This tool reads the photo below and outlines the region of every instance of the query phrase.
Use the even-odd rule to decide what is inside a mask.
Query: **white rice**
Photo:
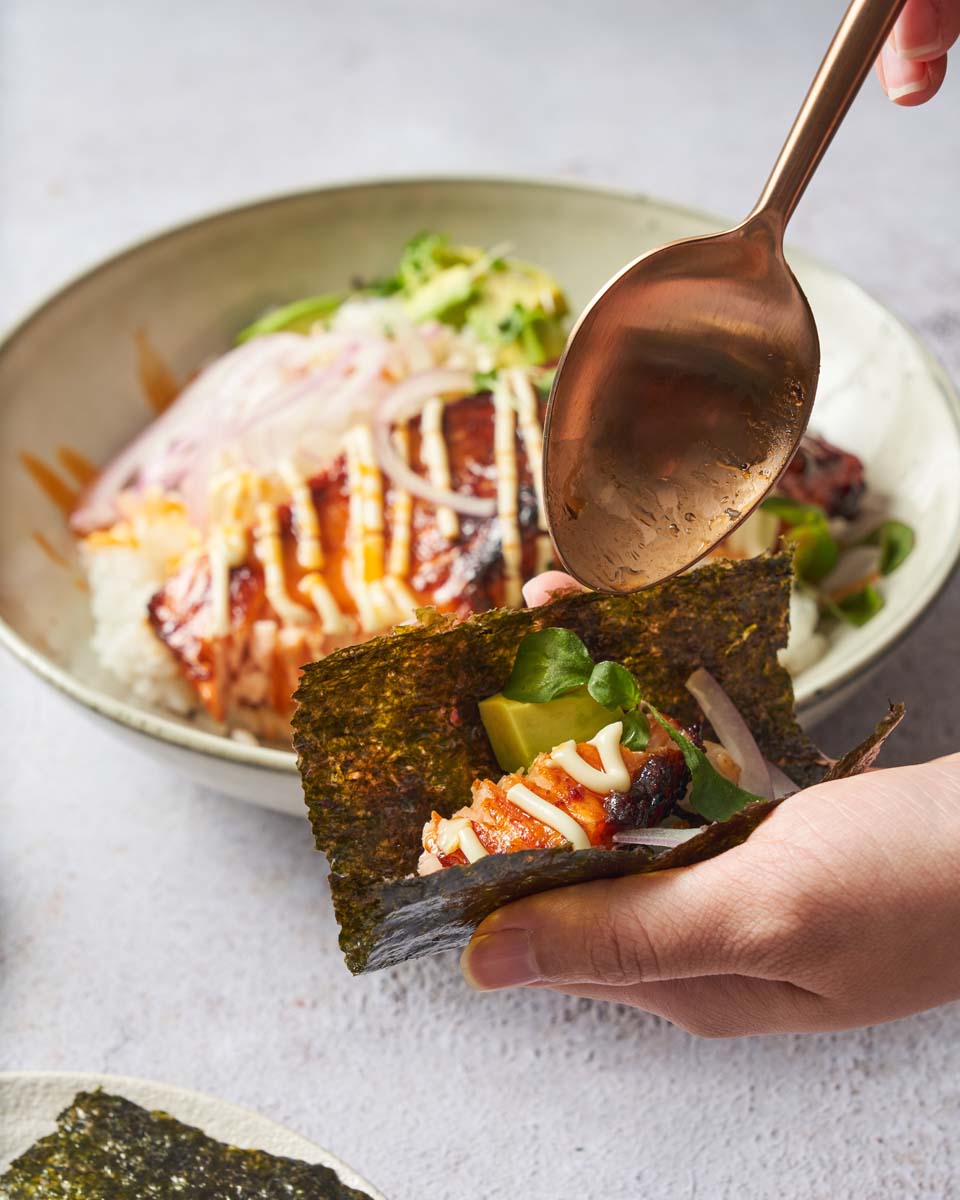
[[[779,652],[779,663],[795,678],[823,656],[829,646],[825,635],[816,631],[819,618],[819,607],[815,598],[799,589],[796,584],[792,588],[790,603],[790,627],[787,647]]]
[[[132,699],[147,706],[160,707],[184,715],[198,708],[195,692],[181,674],[176,658],[156,635],[148,621],[147,606],[152,596],[164,585],[170,561],[178,557],[191,545],[188,527],[183,519],[152,514],[149,519],[135,520],[136,536],[128,541],[114,543],[103,539],[86,539],[81,545],[81,556],[89,586],[94,626],[92,646],[100,664],[127,690]]]

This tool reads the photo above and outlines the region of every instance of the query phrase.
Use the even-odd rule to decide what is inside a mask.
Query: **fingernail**
[[[461,957],[461,969],[469,985],[478,990],[493,990],[524,985],[539,981],[540,974],[534,953],[530,931],[522,929],[507,929],[491,933],[475,935]]]
[[[882,52],[882,72],[887,95],[892,102],[905,96],[926,90],[930,85],[930,77],[928,68],[924,63],[917,61],[910,61],[902,57],[890,46],[885,45]]]
[[[524,600],[528,607],[536,607],[546,603],[556,595],[571,591],[576,591],[580,590],[579,584],[569,575],[559,571],[551,570],[534,577],[523,585],[522,592]]]
[[[920,3],[911,6],[897,21],[892,32],[893,47],[898,55],[905,60],[927,60],[939,57],[944,53],[942,30],[940,16],[937,6],[931,3]]]

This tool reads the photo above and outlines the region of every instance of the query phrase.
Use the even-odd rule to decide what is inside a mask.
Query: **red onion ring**
[[[714,677],[703,668],[698,668],[686,682],[687,689],[697,701],[720,742],[741,768],[739,787],[765,800],[774,799],[774,790],[766,761],[744,720],[729,697]]]
[[[798,785],[775,764],[766,759],[766,762],[774,794],[773,799],[782,799],[799,791]]]
[[[201,527],[205,521],[207,489],[211,467],[221,449],[233,445],[242,460],[261,463],[269,452],[278,460],[289,451],[286,443],[313,425],[315,415],[336,413],[338,422],[346,421],[361,399],[367,399],[356,419],[367,419],[379,396],[378,380],[388,356],[379,339],[367,343],[353,336],[327,335],[324,343],[340,350],[332,362],[318,370],[315,365],[317,342],[297,334],[279,333],[251,340],[208,365],[168,410],[143,430],[101,473],[84,494],[70,521],[74,531],[82,535],[111,524],[116,518],[116,497],[122,490],[153,486],[180,493],[193,520]],[[368,398],[363,391],[376,388]]]
[[[861,588],[879,577],[882,554],[880,546],[862,545],[842,551],[838,563],[833,569],[818,585],[818,590],[827,597],[833,599]]]
[[[104,467],[84,493],[70,520],[73,532],[84,535],[109,525],[116,519],[115,499],[121,491],[138,484],[154,482],[161,486],[171,487],[189,472],[197,448],[207,443],[211,424],[218,419],[215,400],[223,400],[228,382],[232,388],[239,378],[248,381],[256,371],[281,362],[303,339],[293,334],[275,334],[254,340],[230,352],[210,365],[188,386],[168,409],[148,425]]]
[[[632,845],[647,845],[655,847],[673,848],[695,837],[701,832],[703,828],[680,829],[657,827],[620,830],[613,835],[613,843]]]
[[[410,376],[391,391],[377,409],[372,429],[374,448],[381,468],[397,487],[435,506],[451,508],[465,515],[488,519],[496,514],[495,499],[471,496],[435,487],[410,467],[395,450],[392,438],[392,426],[420,412],[425,402],[431,398],[458,399],[475,393],[473,374],[464,370],[438,368]]]

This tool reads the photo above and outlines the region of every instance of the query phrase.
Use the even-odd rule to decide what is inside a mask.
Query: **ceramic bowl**
[[[0,1073],[0,1173],[36,1141],[54,1132],[59,1114],[70,1105],[78,1092],[105,1091],[125,1098],[152,1111],[159,1110],[201,1130],[209,1136],[238,1147],[264,1150],[270,1153],[328,1167],[337,1173],[342,1182],[375,1200],[386,1200],[381,1193],[335,1155],[291,1130],[251,1110],[199,1092],[161,1082],[111,1075],[33,1071]]]
[[[90,619],[86,594],[78,586],[76,555],[62,513],[36,479],[37,463],[65,477],[63,447],[102,465],[152,416],[137,382],[135,335],[140,329],[179,379],[230,345],[233,334],[268,306],[297,296],[342,288],[353,277],[374,277],[389,270],[403,242],[422,228],[444,231],[457,240],[486,245],[510,242],[518,255],[549,267],[566,287],[574,308],[584,304],[611,273],[640,252],[680,237],[711,232],[725,223],[655,199],[587,186],[511,180],[422,179],[339,186],[269,200],[197,220],[127,250],[68,285],[13,330],[0,349],[0,638],[25,665],[156,755],[168,758],[191,777],[229,794],[288,812],[303,812],[294,759],[289,751],[240,743],[203,724],[134,705],[98,668],[88,647]],[[891,511],[918,530],[917,550],[885,584],[886,607],[865,629],[839,629],[825,657],[796,678],[797,701],[805,721],[816,720],[863,682],[869,671],[916,622],[944,584],[960,552],[960,442],[957,398],[939,366],[900,321],[842,275],[796,252],[790,259],[814,310],[822,339],[822,380],[811,427],[865,459],[871,489],[888,497]]]

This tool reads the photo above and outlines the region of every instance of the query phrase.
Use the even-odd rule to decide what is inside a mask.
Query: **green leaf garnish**
[[[798,578],[804,582],[814,584],[824,579],[835,567],[839,558],[839,548],[825,523],[822,526],[818,524],[796,526],[785,535],[785,541],[793,546],[795,568]]]
[[[830,573],[836,565],[839,558],[839,546],[830,531],[829,520],[825,511],[818,506],[802,503],[782,496],[770,496],[761,503],[761,509],[778,517],[788,527],[783,539],[794,550],[794,568],[799,579],[810,584],[818,583]]]
[[[530,703],[545,703],[568,691],[586,684],[590,678],[594,665],[588,650],[577,634],[564,628],[549,628],[527,635],[520,644],[511,674],[503,690],[503,694],[513,700]]]
[[[397,270],[396,279],[400,289],[412,294],[442,271],[452,266],[463,264],[466,258],[457,248],[452,247],[447,236],[424,231],[410,239],[404,248]]]
[[[493,391],[498,379],[498,372],[494,370],[485,372],[481,371],[474,372],[474,387],[478,393],[489,392]]]
[[[752,804],[761,801],[761,797],[746,791],[719,773],[710,762],[706,754],[662,716],[654,706],[647,703],[649,711],[680,749],[691,775],[692,783],[687,802],[694,811],[711,821],[722,821]]]
[[[545,400],[549,399],[556,373],[556,368],[555,366],[542,371],[538,378],[534,379],[534,385],[538,392],[541,399]]]
[[[548,358],[543,338],[545,318],[542,311],[529,308],[520,303],[516,303],[508,315],[499,322],[498,331],[501,338],[505,343],[519,343],[526,361],[536,366],[542,363]]]
[[[826,602],[826,607],[829,612],[840,620],[857,627],[867,624],[884,606],[884,598],[873,584],[867,584],[860,590],[839,600]]]
[[[587,683],[588,692],[597,702],[608,708],[628,710],[634,709],[640,701],[640,693],[634,677],[626,668],[613,661],[603,661],[594,666]]]
[[[636,751],[642,751],[646,746],[650,737],[650,728],[648,720],[643,713],[638,710],[622,713],[623,728],[622,743],[630,749]]]
[[[785,496],[775,495],[769,495],[761,503],[759,508],[776,516],[787,525],[791,527],[798,524],[806,524],[826,518],[826,512],[819,506],[795,500]]]
[[[240,344],[259,336],[282,331],[306,332],[318,321],[330,316],[339,308],[346,297],[341,293],[329,293],[299,300],[270,311],[240,331],[235,338],[235,343]]]
[[[880,570],[883,575],[891,574],[908,557],[915,545],[915,534],[911,527],[899,520],[887,520],[865,537],[861,544],[880,546],[881,552]]]

